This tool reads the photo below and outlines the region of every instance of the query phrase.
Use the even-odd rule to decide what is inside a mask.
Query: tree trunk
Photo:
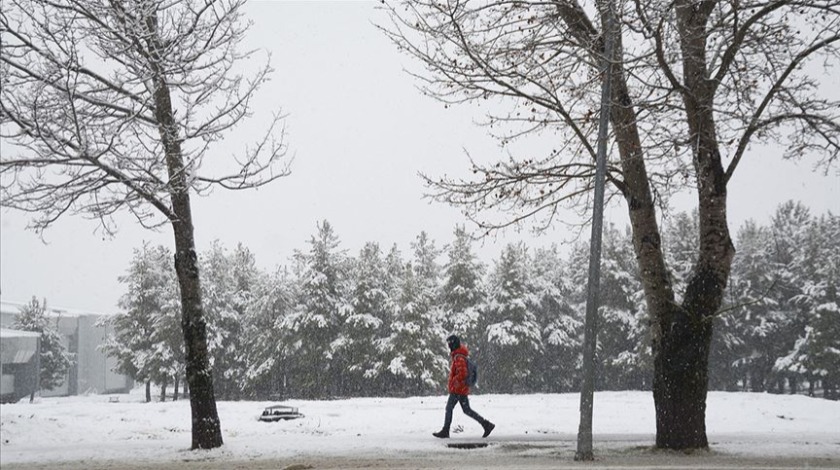
[[[726,179],[719,152],[713,111],[715,83],[709,80],[705,60],[705,25],[711,11],[708,5],[697,6],[692,2],[678,0],[675,6],[683,60],[683,98],[690,137],[694,150],[694,166],[697,183],[699,221],[699,256],[687,283],[682,305],[671,304],[661,310],[651,308],[654,318],[654,397],[657,425],[657,447],[676,449],[708,448],[705,424],[705,415],[708,384],[708,365],[714,318],[722,303],[734,253],[727,222],[727,198]]]
[[[684,86],[683,93],[691,140],[696,142],[695,167],[698,184],[700,227],[700,252],[681,305],[677,304],[664,258],[655,205],[646,168],[636,115],[620,62],[623,49],[621,35],[617,44],[619,66],[614,67],[611,118],[619,151],[623,182],[619,188],[628,204],[634,246],[651,323],[654,369],[653,390],[657,422],[656,441],[657,447],[677,449],[704,448],[708,446],[705,425],[706,396],[708,384],[708,362],[712,333],[712,320],[722,301],[734,251],[729,235],[726,219],[726,181],[719,155],[713,116],[714,84],[706,78],[704,28],[712,2],[703,3],[695,11],[693,2],[678,0],[676,5],[684,68]],[[597,59],[601,42],[593,39],[598,37],[581,8],[558,1],[558,12],[579,40],[591,42],[590,54]]]
[[[160,402],[165,402],[166,394],[167,381],[164,378],[161,385],[161,389]]]
[[[206,323],[202,305],[200,284],[188,193],[185,188],[181,191],[173,191],[172,198],[174,211],[180,219],[173,222],[176,246],[175,266],[181,293],[182,318],[181,320],[186,352],[186,372],[189,385],[192,422],[192,449],[206,449],[219,447],[223,444],[213,387],[213,378],[209,357],[206,334]],[[170,177],[183,180],[183,167],[180,166],[176,176],[170,169]],[[177,151],[178,159],[180,163],[180,151]],[[175,146],[180,147],[176,142]]]
[[[669,332],[661,335],[658,345],[654,350],[654,397],[657,429],[656,446],[662,448],[678,449],[703,448],[708,446],[705,424],[705,416],[708,373],[708,356],[712,333],[711,324],[694,321],[687,312],[676,309],[669,323],[660,322],[660,329]]]
[[[174,379],[174,384],[173,401],[177,401],[179,397],[179,377],[176,375]]]
[[[617,67],[619,75],[613,77],[615,88],[613,94],[614,105],[612,114],[626,187],[624,194],[628,204],[634,247],[641,275],[645,298],[651,318],[654,364],[653,392],[656,411],[656,446],[662,448],[684,449],[707,447],[705,424],[705,406],[709,353],[712,329],[711,322],[696,322],[677,304],[664,258],[654,202],[644,161],[635,115],[621,67]]]
[[[180,289],[182,317],[181,321],[185,344],[187,381],[189,385],[192,423],[192,449],[207,449],[220,447],[223,443],[213,386],[213,378],[209,358],[206,333],[206,322],[202,305],[200,281],[196,254],[187,175],[189,169],[184,166],[182,152],[172,110],[170,93],[162,71],[155,69],[155,114],[166,158],[170,182],[170,194],[172,209],[177,219],[171,221],[175,240],[175,267]]]
[[[705,424],[705,407],[709,353],[712,329],[711,322],[695,322],[690,315],[677,305],[662,250],[661,237],[656,218],[656,211],[641,150],[641,144],[624,76],[615,81],[613,119],[627,188],[625,192],[633,234],[634,249],[639,265],[646,302],[651,316],[654,364],[653,392],[656,411],[656,446],[662,448],[682,449],[707,447]]]
[[[798,379],[794,376],[790,376],[788,379],[789,386],[790,390],[790,394],[794,395],[798,393]]]
[[[145,384],[145,395],[146,403],[152,402],[151,401],[151,380],[147,380]]]
[[[39,391],[41,384],[41,350],[43,346],[43,333],[41,330],[41,336],[39,336],[36,343],[37,345],[35,357],[36,366],[35,367],[34,381],[32,391],[30,395],[30,404],[34,403],[35,394]],[[46,299],[43,303],[46,304]]]

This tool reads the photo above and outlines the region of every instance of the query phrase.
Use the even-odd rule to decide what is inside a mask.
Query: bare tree
[[[186,348],[186,366],[192,413],[192,448],[212,448],[223,445],[209,361],[190,201],[191,193],[201,194],[213,187],[243,189],[261,186],[289,173],[287,164],[278,165],[285,153],[281,128],[282,116],[275,115],[264,136],[220,176],[200,172],[211,145],[248,116],[257,89],[267,80],[271,71],[267,59],[247,77],[237,72],[254,58],[254,52],[238,50],[250,23],[242,19],[243,0],[5,0],[0,15],[0,86],[0,125],[3,147],[0,169],[3,206],[32,213],[31,228],[41,233],[64,214],[80,214],[96,219],[104,231],[111,234],[115,228],[114,213],[128,210],[145,228],[171,224],[175,241],[175,265],[181,293],[183,331]]]
[[[749,0],[731,1],[695,0],[622,0],[616,7],[621,29],[612,76],[612,148],[607,175],[611,197],[626,201],[652,329],[654,360],[654,393],[658,447],[684,449],[708,447],[705,422],[709,346],[713,319],[721,306],[734,252],[727,221],[727,187],[752,143],[774,143],[787,147],[787,156],[814,158],[827,172],[840,153],[839,104],[809,71],[839,64],[840,1]],[[564,207],[584,211],[590,200],[595,164],[594,146],[599,95],[598,59],[603,49],[604,0],[466,0],[406,0],[386,5],[391,22],[381,28],[401,50],[420,61],[427,71],[415,73],[425,93],[447,104],[479,103],[489,109],[484,123],[503,145],[525,135],[553,136],[554,145],[539,155],[510,155],[507,160],[487,164],[471,158],[474,177],[463,179],[425,177],[437,200],[461,206],[479,226],[491,231],[530,219],[543,228],[552,223]],[[674,292],[663,254],[656,210],[667,207],[668,195],[683,188],[694,188],[699,210],[699,253],[684,292]]]

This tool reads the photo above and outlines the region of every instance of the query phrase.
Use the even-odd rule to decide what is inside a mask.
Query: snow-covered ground
[[[139,390],[112,403],[111,396],[96,395],[62,398],[45,398],[0,406],[0,465],[5,469],[19,465],[42,468],[76,462],[76,467],[118,467],[120,462],[141,462],[166,468],[191,461],[205,462],[202,468],[242,467],[240,462],[333,462],[329,468],[343,468],[334,462],[360,461],[376,468],[387,468],[399,460],[439,462],[437,467],[471,467],[459,463],[466,454],[475,467],[521,468],[545,461],[572,466],[578,423],[578,394],[476,395],[470,399],[474,409],[498,425],[485,449],[465,451],[446,448],[446,442],[480,442],[481,427],[456,409],[452,439],[444,442],[430,435],[441,427],[445,397],[369,398],[327,401],[293,400],[285,403],[299,408],[305,418],[277,423],[262,423],[256,419],[267,402],[218,402],[225,446],[211,451],[190,452],[190,417],[188,401],[144,403]],[[840,403],[801,396],[712,392],[708,396],[707,429],[712,451],[699,462],[724,462],[742,457],[759,469],[767,462],[783,462],[786,468],[827,467],[840,469]],[[674,456],[652,451],[655,428],[653,402],[650,392],[602,392],[595,395],[595,454],[604,465],[637,461],[653,466],[672,461]]]

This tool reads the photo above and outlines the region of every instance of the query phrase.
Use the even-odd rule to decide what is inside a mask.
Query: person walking
[[[485,429],[482,437],[487,438],[496,426],[481,416],[470,407],[468,396],[470,392],[470,388],[467,382],[468,371],[467,358],[469,354],[466,346],[462,345],[458,336],[452,335],[447,338],[447,343],[450,350],[451,366],[448,381],[448,387],[449,395],[446,407],[444,426],[439,432],[432,433],[435,438],[448,438],[455,404],[460,403],[463,413],[476,420]]]

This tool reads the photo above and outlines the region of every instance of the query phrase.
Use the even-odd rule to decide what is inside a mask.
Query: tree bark
[[[656,218],[656,210],[645,163],[636,115],[621,64],[623,53],[623,42],[620,34],[616,47],[619,66],[613,68],[611,121],[613,125],[625,184],[622,190],[628,207],[634,247],[651,322],[654,363],[653,389],[657,418],[657,447],[678,449],[707,446],[704,419],[697,420],[698,409],[702,417],[705,407],[705,386],[699,394],[694,381],[683,389],[678,386],[683,377],[699,377],[705,382],[711,325],[708,326],[708,338],[696,337],[693,331],[685,327],[684,315],[680,316],[662,249],[660,232]],[[560,3],[558,8],[566,23],[582,41],[595,36],[594,29],[581,9]],[[685,366],[679,366],[670,357],[683,344],[695,354],[693,360],[685,361]],[[593,40],[590,52],[595,57],[599,52],[599,42]],[[682,421],[682,413],[688,413],[689,419]],[[692,435],[695,439],[684,439],[685,434]],[[698,361],[699,357],[705,357],[706,361]],[[671,325],[682,325],[675,330]]]
[[[212,372],[209,360],[206,333],[206,322],[203,309],[189,194],[183,157],[172,110],[170,93],[161,71],[155,78],[155,112],[165,153],[170,181],[170,195],[173,212],[177,218],[172,223],[176,249],[174,259],[181,297],[182,317],[181,321],[185,344],[187,381],[189,385],[192,423],[192,449],[206,449],[220,447],[223,443],[214,394]]]
[[[657,423],[656,444],[660,448],[683,449],[708,447],[705,424],[706,397],[708,384],[708,363],[713,328],[712,321],[722,302],[734,253],[726,218],[726,180],[719,153],[713,115],[713,89],[706,77],[704,38],[694,22],[703,24],[695,15],[681,24],[683,32],[684,67],[686,112],[692,139],[696,144],[695,164],[698,186],[700,252],[687,286],[682,305],[677,304],[664,259],[654,203],[645,166],[636,118],[621,67],[615,76],[613,119],[626,187],[624,194],[628,204],[635,252],[637,256],[646,300],[652,323],[654,367],[653,389]]]
[[[713,115],[714,88],[706,73],[704,28],[711,2],[700,5],[685,0],[677,3],[685,79],[683,92],[691,136],[696,145],[695,170],[697,175],[700,223],[700,254],[685,293],[683,305],[677,304],[663,254],[654,201],[644,159],[636,115],[621,64],[623,47],[620,34],[617,46],[619,66],[613,68],[612,118],[619,153],[624,185],[621,189],[628,206],[634,246],[651,323],[654,370],[653,389],[657,424],[656,447],[678,449],[703,448],[708,446],[705,425],[706,394],[708,385],[708,360],[712,334],[712,320],[722,301],[734,251],[729,235],[726,219],[726,181],[719,155]],[[590,54],[597,58],[602,41],[592,40],[599,36],[580,7],[572,3],[558,2],[558,11],[576,38],[583,42],[590,42]]]
[[[219,447],[223,444],[219,418],[216,406],[206,333],[206,323],[203,308],[189,192],[188,174],[191,169],[185,166],[178,130],[174,116],[166,72],[162,69],[160,52],[163,48],[157,37],[157,18],[153,14],[145,17],[146,26],[150,32],[149,39],[150,67],[152,75],[154,110],[168,171],[171,206],[175,219],[171,221],[175,242],[174,262],[180,289],[182,318],[181,322],[185,344],[186,377],[189,385],[192,425],[192,449],[207,449]]]
[[[206,334],[206,322],[203,309],[189,198],[185,185],[172,184],[180,191],[173,188],[172,199],[174,213],[180,218],[173,225],[176,246],[175,266],[181,292],[182,317],[181,321],[186,351],[186,374],[189,385],[192,422],[192,449],[206,449],[220,447],[223,443],[214,394],[212,370],[210,365]],[[175,141],[171,141],[170,146],[177,150],[167,151],[171,179],[183,181],[183,166],[181,162],[180,145]],[[168,91],[164,93],[168,102]]]
[[[633,237],[634,248],[639,266],[646,301],[651,320],[654,363],[653,390],[657,421],[656,447],[674,449],[703,448],[708,446],[705,427],[705,406],[708,366],[708,355],[711,337],[711,323],[695,324],[676,302],[668,270],[665,264],[660,233],[656,219],[656,209],[647,173],[635,114],[621,67],[616,67],[617,71],[613,77],[614,82],[612,119],[616,135],[626,187],[624,196],[627,201]]]
[[[709,12],[708,5],[700,5],[687,1],[678,1],[675,6],[683,60],[683,95],[690,138],[694,147],[694,165],[698,188],[699,236],[699,256],[687,283],[682,305],[672,307],[668,314],[655,317],[658,341],[654,341],[654,397],[657,419],[657,447],[677,449],[708,448],[705,424],[705,416],[708,381],[708,365],[714,317],[722,303],[735,251],[730,237],[727,220],[727,193],[725,173],[721,162],[713,112],[714,96],[714,83],[709,79],[705,59],[706,40],[705,27]]]

